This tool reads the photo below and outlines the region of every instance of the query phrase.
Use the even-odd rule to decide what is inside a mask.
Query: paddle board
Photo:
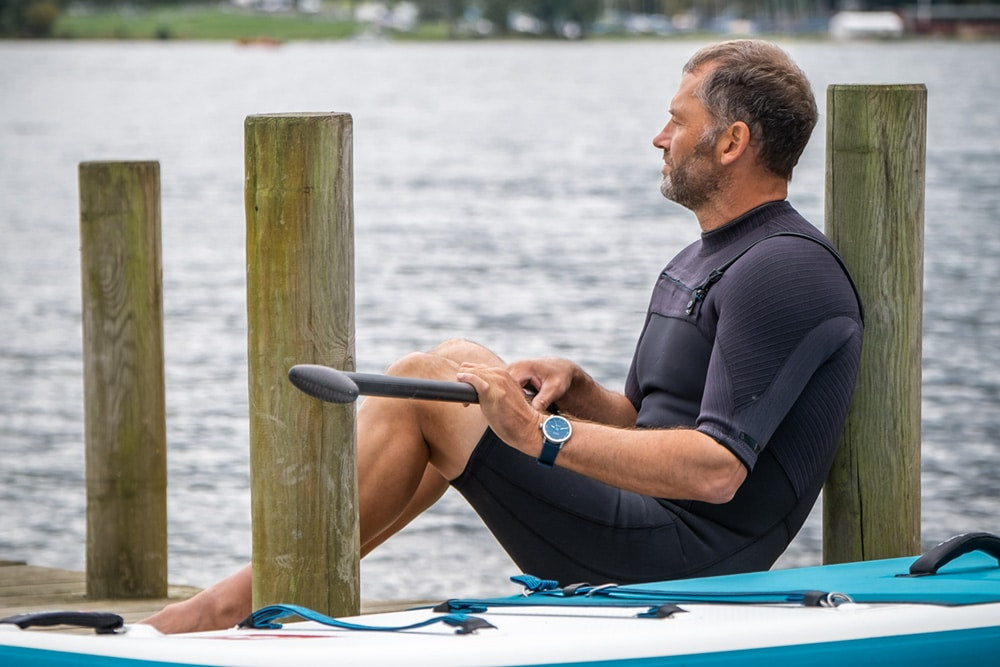
[[[979,533],[955,538],[924,556],[617,587],[583,585],[564,588],[526,576],[516,580],[529,588],[522,594],[490,599],[451,599],[435,607],[330,620],[341,627],[332,627],[316,620],[294,621],[272,628],[291,608],[279,606],[256,611],[245,628],[166,636],[145,625],[130,625],[108,634],[78,635],[22,629],[17,622],[0,623],[0,665],[144,667],[165,666],[258,667],[281,665],[390,665],[482,667],[544,665],[632,666],[673,665],[770,665],[801,660],[810,665],[877,664],[991,664],[1000,653],[1000,537]]]

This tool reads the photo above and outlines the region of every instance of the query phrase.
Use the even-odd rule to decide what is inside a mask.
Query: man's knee
[[[434,347],[431,351],[411,353],[399,359],[389,367],[387,373],[391,375],[417,377],[452,379],[461,363],[468,362],[490,365],[502,365],[503,363],[498,356],[480,344],[464,339],[449,339]]]
[[[457,372],[460,364],[464,362],[476,363],[493,366],[504,366],[504,362],[494,353],[487,348],[470,340],[460,339],[448,339],[427,352],[417,352],[406,355],[395,362],[387,369],[386,374],[407,377],[415,377],[452,380]]]
[[[479,363],[489,365],[503,365],[503,361],[492,351],[479,343],[466,339],[455,338],[444,341],[431,350],[430,354],[440,356],[459,364],[464,362]]]

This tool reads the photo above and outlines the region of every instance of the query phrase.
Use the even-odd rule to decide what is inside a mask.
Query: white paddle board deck
[[[14,619],[0,624],[0,665],[35,667],[165,667],[169,666],[256,667],[323,665],[465,666],[470,667],[568,665],[648,667],[654,665],[769,665],[781,664],[842,665],[851,661],[864,664],[995,664],[1000,653],[1000,538],[980,535],[919,559],[909,558],[658,583],[615,588],[589,587],[560,589],[544,582],[529,595],[485,600],[451,600],[438,611],[427,608],[335,620],[382,630],[345,629],[310,621],[288,623],[274,630],[266,627],[271,620],[280,620],[287,610],[266,608],[253,614],[254,626],[215,632],[163,636],[145,625],[128,626],[113,634],[78,635],[22,629]],[[451,621],[402,630],[387,629],[446,619]]]
[[[495,626],[460,635],[443,624],[399,633],[332,629],[313,622],[291,623],[274,630],[241,629],[183,635],[160,635],[146,626],[131,626],[122,635],[74,635],[16,629],[0,630],[0,664],[51,667],[77,665],[117,667],[200,665],[219,667],[260,667],[282,665],[411,665],[415,667],[546,665],[773,665],[777,663],[843,666],[847,660],[869,664],[991,664],[1000,650],[1000,604],[942,607],[934,605],[874,605],[846,603],[834,608],[805,608],[800,606],[693,604],[667,618],[635,618],[635,609],[609,608],[504,608],[477,615]],[[406,624],[425,619],[434,612],[417,610],[357,617],[357,623]]]

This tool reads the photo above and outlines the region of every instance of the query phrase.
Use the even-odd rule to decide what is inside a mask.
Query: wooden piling
[[[303,605],[332,615],[357,614],[360,602],[354,407],[325,404],[296,390],[287,379],[288,368],[299,363],[317,363],[353,371],[354,346],[352,118],[346,113],[249,116],[245,125],[249,379],[254,608],[278,602]]]
[[[921,332],[922,316],[924,198],[927,94],[924,85],[833,85],[828,90],[826,232],[842,254],[859,287],[866,310],[866,329],[859,379],[838,454],[824,490],[824,562],[831,563],[902,556],[920,553]]]
[[[86,569],[87,595],[92,598],[163,598],[167,592],[166,448],[160,225],[160,179],[158,162],[90,162],[79,165],[87,508]]]

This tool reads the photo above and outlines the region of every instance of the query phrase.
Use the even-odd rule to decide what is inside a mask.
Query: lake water
[[[455,335],[476,338],[508,358],[555,354],[579,360],[599,381],[620,390],[653,280],[668,258],[698,235],[694,217],[659,196],[660,153],[649,142],[662,125],[684,61],[700,44],[692,41],[626,43],[290,44],[275,48],[193,43],[0,43],[0,533],[0,559],[25,559],[33,564],[83,569],[85,535],[78,164],[90,160],[159,160],[161,168],[169,487],[169,577],[172,582],[206,586],[250,558],[243,187],[243,123],[247,115],[280,112],[346,111],[354,115],[358,370],[378,372],[398,356]],[[784,41],[813,82],[823,110],[826,86],[836,83],[925,83],[929,90],[928,121],[923,398],[923,539],[928,545],[965,530],[1000,530],[1000,304],[1000,136],[996,132],[1000,94],[1000,43],[910,42],[844,44]],[[515,568],[456,493],[448,493],[439,505],[362,563],[362,596],[375,599],[508,593]],[[824,117],[795,175],[790,200],[822,227],[824,175]],[[780,562],[781,566],[819,563],[821,527],[817,510]]]

